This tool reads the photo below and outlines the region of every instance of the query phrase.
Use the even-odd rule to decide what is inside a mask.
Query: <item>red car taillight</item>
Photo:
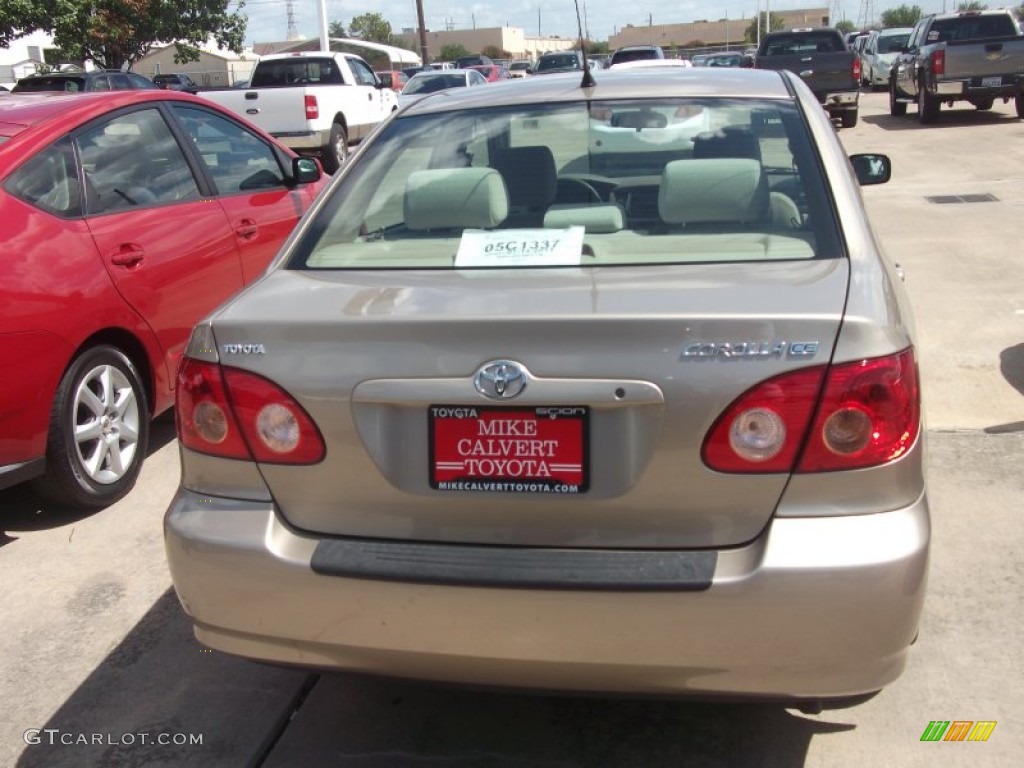
[[[920,427],[920,395],[916,361],[911,347],[896,355],[833,366],[829,370],[819,408],[796,472],[816,472],[860,468],[885,464],[902,456],[915,443]]]
[[[862,67],[860,59],[855,55],[853,59],[852,71],[853,73],[853,78],[858,85],[860,84],[861,80]]]
[[[310,417],[296,401],[282,389],[265,378],[249,372],[185,358],[178,369],[175,411],[179,437],[185,448],[220,457],[279,464],[312,464],[321,461],[326,452],[323,438]]]
[[[944,67],[945,51],[940,49],[931,52],[929,59],[930,72],[935,75],[944,75]]]
[[[304,98],[306,120],[313,120],[319,118],[319,109],[316,96],[308,93]]]
[[[920,427],[920,397],[916,366],[912,348],[886,357],[796,371],[762,382],[732,403],[709,430],[702,449],[703,461],[712,470],[735,473],[817,472],[856,469],[879,465],[897,459],[913,445]]]

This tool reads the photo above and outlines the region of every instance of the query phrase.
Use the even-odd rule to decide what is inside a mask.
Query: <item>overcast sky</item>
[[[506,26],[523,27],[528,34],[569,37],[576,36],[576,14],[573,0],[491,0],[485,2],[468,0],[422,0],[426,27],[431,31]],[[719,19],[752,19],[758,9],[758,0],[685,0],[669,5],[663,2],[624,2],[620,0],[579,0],[581,17],[585,17],[585,28],[593,40],[604,40],[626,25],[666,24]],[[326,0],[327,22],[338,21],[347,27],[352,18],[365,13],[380,12],[396,32],[417,27],[416,0]],[[244,11],[249,18],[245,44],[285,40],[288,34],[288,0],[247,0]],[[904,4],[918,5],[927,13],[943,10],[943,0],[871,0],[867,3],[856,0],[840,0],[840,17],[859,23],[863,6],[871,5],[877,18],[886,9]],[[294,22],[299,33],[309,38],[319,38],[317,0],[292,0]],[[820,2],[793,0],[760,0],[762,11],[767,1],[773,11],[811,7],[830,7],[828,0]],[[951,11],[956,0],[948,0]]]

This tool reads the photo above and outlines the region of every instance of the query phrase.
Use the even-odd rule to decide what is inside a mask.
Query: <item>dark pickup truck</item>
[[[916,103],[920,123],[932,123],[938,119],[942,102],[951,106],[958,101],[966,101],[980,110],[990,109],[997,97],[1007,101],[1014,97],[1017,116],[1024,119],[1024,37],[1012,11],[1004,9],[929,15],[918,21],[903,52],[896,59],[890,77],[890,111],[892,115],[904,115],[909,103]]]
[[[755,67],[761,69],[788,70],[800,76],[813,92],[833,120],[839,120],[842,127],[850,128],[858,124],[859,92],[861,75],[859,57],[847,48],[843,34],[834,28],[814,28],[769,33],[763,37],[755,59]]]

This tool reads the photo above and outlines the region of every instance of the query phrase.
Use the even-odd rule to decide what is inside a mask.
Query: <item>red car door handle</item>
[[[243,219],[236,229],[236,233],[241,240],[249,240],[255,238],[258,233],[258,225],[254,220],[248,219]]]
[[[134,267],[140,264],[144,258],[144,251],[142,247],[134,244],[122,244],[118,250],[112,253],[110,258],[111,264],[118,266]]]

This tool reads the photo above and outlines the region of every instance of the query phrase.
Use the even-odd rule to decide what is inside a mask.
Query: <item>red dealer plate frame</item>
[[[429,437],[429,484],[434,490],[504,493],[583,493],[589,488],[589,429],[590,409],[585,406],[532,406],[510,407],[488,406],[432,405],[427,408]]]

